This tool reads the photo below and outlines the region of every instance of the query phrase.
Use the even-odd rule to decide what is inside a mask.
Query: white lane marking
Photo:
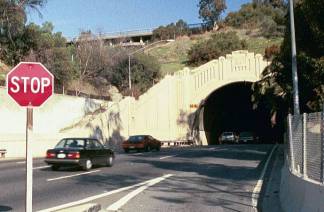
[[[168,158],[174,157],[178,155],[168,155],[170,156],[165,156],[160,158],[160,160],[162,160]]]
[[[252,195],[252,205],[255,209],[257,207],[257,203],[258,203],[259,196],[263,183],[263,179],[271,158],[275,149],[277,148],[278,144],[276,144],[272,149],[268,157],[261,173],[258,181],[257,182],[256,186],[254,188]]]
[[[142,186],[131,192],[119,200],[108,207],[105,209],[108,211],[117,211],[123,206],[130,200],[143,191],[151,186],[152,186],[174,175],[170,174],[168,174],[161,177],[154,179],[150,182],[145,185]]]
[[[55,178],[47,179],[48,182],[51,181],[63,179],[75,177],[77,176],[89,174],[101,171],[102,170],[95,170],[93,171],[85,172],[77,174],[65,176]]]
[[[25,164],[27,162],[25,161],[19,161],[15,163],[19,164]]]
[[[48,164],[47,166],[43,166],[32,168],[35,170],[40,169],[49,168],[50,166]]]
[[[107,192],[97,195],[93,196],[80,200],[68,203],[54,207],[38,211],[39,212],[50,212],[59,210],[77,205],[83,204],[94,200],[97,199],[111,195],[117,193],[134,188],[140,186],[144,185],[156,179],[157,178],[149,180],[148,180],[134,185],[121,188]],[[166,175],[165,175],[161,177],[168,176]]]
[[[134,153],[136,154],[132,154],[135,155],[143,155],[143,153]]]

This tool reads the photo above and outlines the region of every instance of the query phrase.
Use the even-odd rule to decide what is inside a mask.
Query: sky
[[[103,33],[155,28],[162,25],[166,25],[177,20],[182,19],[189,24],[199,23],[203,22],[199,17],[197,4],[198,5],[199,0],[47,0],[46,5],[40,9],[42,16],[41,18],[37,12],[30,10],[28,13],[28,22],[33,22],[39,25],[47,21],[54,23],[54,32],[62,32],[65,37],[72,38],[78,36],[81,31],[90,30],[95,33]],[[231,11],[237,11],[243,3],[249,2],[252,0],[227,0],[227,13]]]

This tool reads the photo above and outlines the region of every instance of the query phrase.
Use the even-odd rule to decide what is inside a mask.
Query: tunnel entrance
[[[248,82],[237,82],[222,87],[216,90],[208,96],[205,100],[203,114],[203,121],[204,129],[207,139],[208,144],[210,145],[219,143],[219,138],[222,132],[230,131],[236,133],[247,131],[253,132],[259,137],[261,142],[269,142],[272,129],[270,119],[269,111],[265,108],[259,108],[256,110],[253,109],[253,105],[251,100],[252,94],[252,88],[251,90],[252,83]]]

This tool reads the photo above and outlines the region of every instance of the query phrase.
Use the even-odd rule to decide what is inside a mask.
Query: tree
[[[298,70],[299,84],[300,106],[301,112],[306,112],[321,111],[323,106],[324,98],[324,46],[324,29],[323,25],[324,21],[322,11],[324,11],[324,0],[315,1],[311,0],[301,0],[296,3],[295,14],[296,32],[296,34]],[[274,58],[272,64],[263,71],[262,80],[253,85],[254,90],[253,101],[256,107],[267,105],[271,110],[273,114],[282,113],[284,118],[288,112],[292,112],[293,104],[292,98],[293,92],[292,84],[291,61],[291,44],[289,15],[286,19],[286,30],[284,39],[280,50]]]
[[[148,90],[154,83],[156,81],[160,78],[160,66],[158,62],[154,57],[141,53],[137,53],[131,57],[131,76],[133,92],[136,98],[141,94]],[[111,67],[108,77],[112,85],[116,86],[123,93],[129,95],[128,82],[128,56],[119,59],[122,59],[118,63]]]
[[[266,4],[270,5],[274,7],[283,7],[287,5],[287,1],[285,0],[253,0],[253,3],[256,4]]]
[[[104,45],[104,41],[101,39],[91,34],[91,32],[82,32],[80,35],[76,44],[75,53],[75,57],[76,55],[75,61],[77,65],[78,75],[77,73],[78,78],[77,83],[75,89],[77,91],[77,95],[80,93],[83,83],[88,82],[92,82],[96,81],[96,79],[101,73],[107,69],[110,60],[108,54],[108,47]]]
[[[24,36],[26,45],[30,46],[30,50],[28,55],[24,57],[24,61],[31,61],[40,62],[44,64],[52,73],[55,77],[56,82],[54,83],[59,87],[61,87],[68,84],[70,81],[76,77],[76,68],[74,64],[71,60],[72,50],[66,47],[66,40],[60,32],[54,33],[53,32],[54,27],[52,23],[46,22],[41,26],[32,23],[26,26],[25,32]]]
[[[211,26],[217,21],[219,21],[221,17],[221,14],[225,11],[226,7],[227,9],[225,0],[200,0],[198,4],[199,10],[199,18],[203,19],[204,22]]]
[[[37,10],[39,12],[38,8],[42,7],[46,1],[44,0],[0,0],[0,12],[1,10],[0,19],[0,41],[1,45],[0,52],[0,58],[10,65],[13,65],[19,62],[24,55],[29,51],[29,46],[24,42],[31,42],[26,39],[30,38],[32,37],[27,36],[25,30],[25,26],[27,18],[26,13],[29,8]]]

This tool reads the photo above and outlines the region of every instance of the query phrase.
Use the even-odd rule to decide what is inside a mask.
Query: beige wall
[[[191,104],[199,105],[211,92],[227,84],[240,81],[254,82],[260,79],[261,73],[268,63],[264,61],[261,55],[255,55],[246,51],[236,51],[217,60],[213,60],[193,70],[186,68],[171,76],[167,76],[138,99],[127,97],[119,102],[106,102],[59,95],[55,95],[41,108],[35,110],[34,127],[34,134],[33,138],[35,146],[34,156],[42,156],[47,148],[55,145],[59,138],[70,136],[91,136],[99,138],[102,142],[107,143],[114,148],[119,148],[122,140],[130,135],[139,134],[149,134],[161,140],[171,140],[186,139],[190,133],[190,123],[197,108],[190,108]],[[8,156],[22,156],[24,143],[25,119],[25,110],[18,107],[7,95],[3,87],[0,91],[0,148],[8,148]],[[204,129],[200,129],[198,139],[200,144],[207,145]],[[94,114],[86,113],[97,108],[104,104],[105,111]],[[22,147],[17,150],[16,146]]]

